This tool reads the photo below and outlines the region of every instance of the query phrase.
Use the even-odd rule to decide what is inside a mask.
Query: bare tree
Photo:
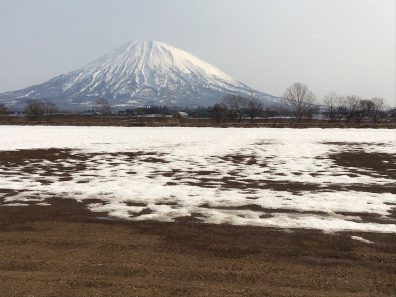
[[[37,117],[38,116],[50,116],[52,115],[58,110],[56,105],[53,103],[49,101],[45,101],[32,99],[33,100],[29,100],[26,102],[25,111],[29,116]]]
[[[342,106],[344,114],[345,121],[348,123],[359,113],[359,108],[360,110],[361,105],[360,101],[363,100],[359,97],[354,95],[352,95],[345,97],[342,101]]]
[[[251,97],[247,98],[246,106],[248,115],[251,121],[252,121],[263,112],[263,106],[259,99],[258,99],[253,96],[249,96]]]
[[[227,107],[225,105],[217,103],[217,104],[214,105],[211,110],[212,110],[215,121],[219,123],[220,122],[224,119],[225,114],[227,111]]]
[[[325,114],[331,121],[335,121],[340,119],[343,117],[342,104],[342,103],[344,99],[343,97],[338,95],[334,92],[332,92],[324,97]]]
[[[95,108],[96,112],[97,112],[102,115],[102,119],[104,122],[105,117],[111,114],[111,107],[107,100],[104,98],[99,98],[96,102]]]
[[[57,105],[50,101],[44,101],[43,104],[45,112],[45,115],[50,116],[57,112],[58,110]]]
[[[359,103],[359,109],[356,116],[356,120],[359,121],[365,118],[374,122],[377,122],[380,118],[382,113],[383,107],[383,99],[381,98],[374,98],[372,99],[361,99]]]
[[[374,122],[377,122],[381,120],[381,116],[383,112],[384,108],[384,99],[382,98],[374,98],[370,100],[373,102],[373,109],[372,114],[371,116]]]
[[[0,103],[0,115],[2,115],[7,114],[8,110],[6,106],[4,105],[6,104]]]
[[[272,118],[279,117],[285,114],[283,114],[282,106],[280,104],[279,106],[273,105],[274,106],[267,107],[264,109],[262,113],[265,118]]]
[[[45,105],[42,101],[32,99],[34,100],[29,100],[26,102],[25,111],[27,115],[35,117],[41,116],[45,115],[46,110],[45,109]]]
[[[355,117],[356,121],[360,121],[365,118],[368,119],[370,119],[372,115],[374,108],[374,103],[372,100],[368,99],[360,99],[359,102],[358,109],[356,112]]]
[[[282,97],[283,97],[284,101],[288,107],[292,110],[295,116],[297,122],[302,122],[303,117],[307,115],[312,109],[313,103],[315,102],[316,98],[314,94],[307,85],[302,83],[296,82],[287,88]]]
[[[222,101],[222,104],[226,105],[228,108],[230,110],[236,113],[237,116],[239,121],[241,121],[242,117],[242,109],[246,106],[247,100],[245,97],[237,95],[231,95],[231,94],[225,96]]]

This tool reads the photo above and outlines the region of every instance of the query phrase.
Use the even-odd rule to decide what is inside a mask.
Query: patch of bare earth
[[[331,153],[329,157],[334,161],[336,165],[349,168],[351,172],[355,172],[360,174],[364,174],[377,177],[380,176],[396,180],[396,154],[392,154],[373,152],[366,152],[362,150],[358,150],[356,151],[345,151],[338,153],[332,154]],[[364,168],[364,171],[360,170]]]
[[[47,200],[52,206],[0,207],[0,296],[60,296],[64,297],[117,296],[304,296],[394,296],[396,292],[396,235],[353,233],[375,243],[369,244],[352,240],[349,233],[326,235],[320,232],[304,230],[284,232],[268,228],[197,224],[200,215],[193,215],[176,223],[140,222],[128,222],[116,220],[104,220],[106,214],[88,212],[86,205],[97,201],[77,202],[73,200],[57,198]]]

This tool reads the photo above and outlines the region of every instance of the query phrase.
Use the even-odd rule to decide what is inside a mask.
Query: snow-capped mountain
[[[162,42],[152,41],[140,41],[138,42],[129,42],[94,61],[74,71],[60,75],[44,83],[19,90],[0,94],[0,101],[10,105],[23,105],[27,99],[43,99],[50,100],[61,107],[83,109],[90,108],[99,97],[105,97],[113,106],[120,107],[147,105],[177,105],[181,106],[196,105],[211,105],[221,100],[223,96],[230,93],[235,94],[249,95],[253,94],[267,104],[278,101],[276,97],[257,91],[234,79],[217,68],[182,50]]]

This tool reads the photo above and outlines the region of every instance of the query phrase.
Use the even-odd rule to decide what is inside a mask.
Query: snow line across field
[[[312,228],[328,232],[349,230],[358,231],[396,233],[394,181],[395,175],[395,129],[277,129],[161,128],[2,126],[0,132],[0,206],[34,204],[46,206],[46,199],[55,197],[89,201],[89,208],[96,212],[107,212],[110,216],[122,219],[172,221],[185,219],[205,223],[247,225],[286,228]]]

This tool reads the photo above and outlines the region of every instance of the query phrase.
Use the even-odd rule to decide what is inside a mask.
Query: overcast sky
[[[295,81],[306,82],[319,97],[332,91],[345,95],[354,94],[366,97],[384,97],[389,105],[395,105],[395,55],[396,15],[395,0],[138,0],[34,0],[0,0],[0,92],[18,89],[46,81],[59,74],[68,72],[89,62],[129,40],[154,40],[163,41],[187,51],[216,66],[240,81],[259,90],[275,95],[280,95],[288,85]]]

